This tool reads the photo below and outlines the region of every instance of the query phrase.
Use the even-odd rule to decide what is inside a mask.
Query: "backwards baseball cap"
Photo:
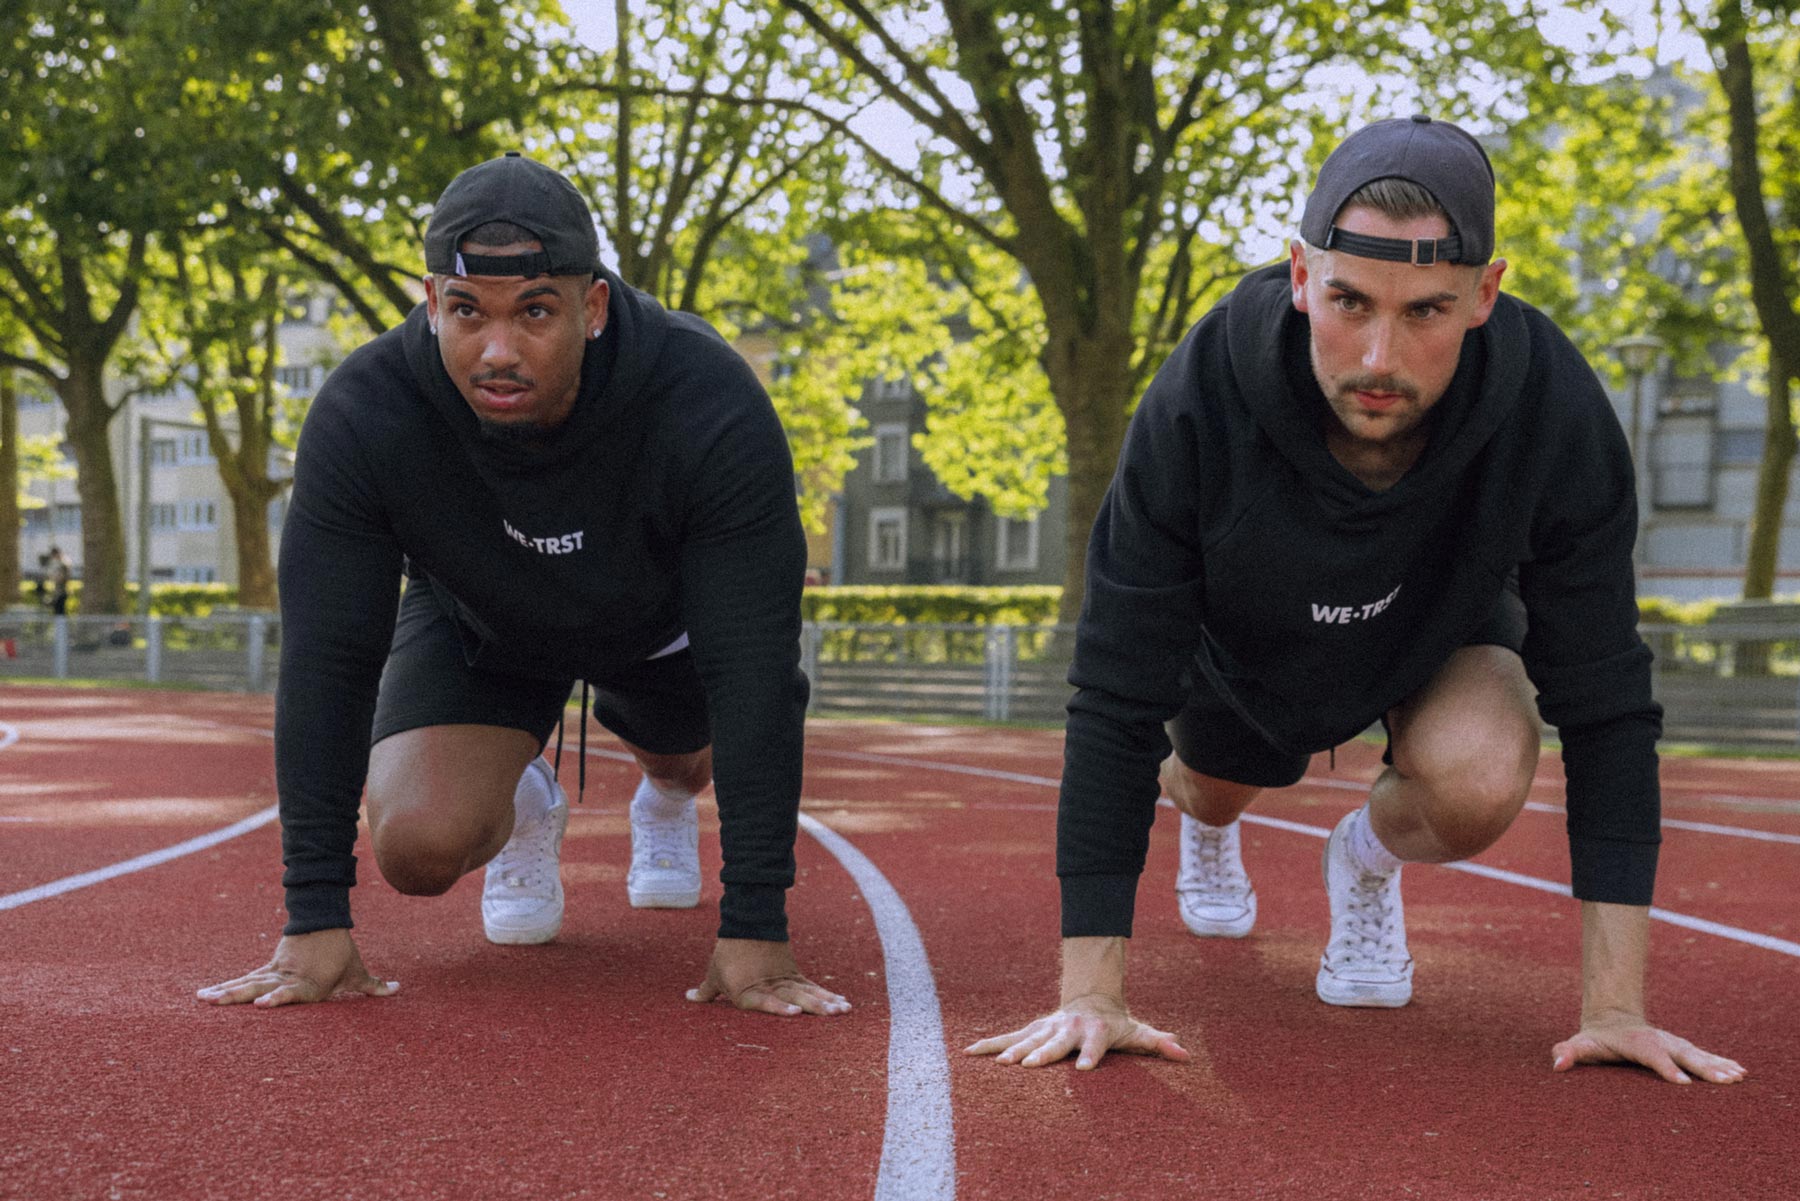
[[[1494,250],[1494,173],[1485,151],[1473,137],[1453,124],[1417,114],[1409,118],[1379,121],[1356,131],[1334,150],[1321,169],[1303,212],[1300,235],[1311,245],[1359,256],[1428,266],[1440,261],[1474,265],[1487,264]],[[1447,238],[1410,240],[1374,237],[1347,232],[1333,224],[1344,203],[1363,186],[1384,178],[1406,179],[1426,189],[1448,215],[1452,231]]]
[[[586,201],[570,181],[552,169],[510,150],[503,156],[466,169],[450,182],[435,205],[424,239],[426,269],[434,274],[474,276],[590,275],[598,270],[598,241]],[[532,253],[498,256],[465,254],[459,249],[467,235],[485,223],[505,221],[531,232],[543,249]]]

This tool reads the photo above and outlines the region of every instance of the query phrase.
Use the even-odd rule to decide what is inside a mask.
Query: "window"
[[[876,426],[873,463],[873,479],[879,483],[902,482],[907,478],[908,462],[908,428],[902,424],[883,424]]]
[[[174,465],[177,461],[177,445],[174,439],[164,438],[152,439],[150,450],[152,465]]]
[[[300,392],[308,390],[311,385],[312,368],[308,366],[286,366],[275,369],[275,379],[277,383],[293,391]]]
[[[1764,430],[1757,428],[1732,428],[1719,431],[1718,452],[1720,466],[1744,466],[1761,464],[1766,436]]]
[[[215,567],[209,566],[179,566],[173,569],[172,578],[176,583],[194,583],[199,584],[216,582],[217,576]],[[160,574],[153,571],[153,576]]]
[[[53,531],[60,534],[78,534],[82,528],[80,504],[55,504],[52,513],[51,522]]]
[[[209,464],[215,462],[210,450],[206,434],[202,431],[182,435],[177,442],[177,463],[185,465]]]
[[[216,529],[218,524],[216,502],[209,500],[188,500],[179,503],[176,521],[176,529],[184,531],[206,531]]]
[[[961,512],[941,513],[934,522],[932,556],[935,573],[940,582],[964,582],[968,571],[967,548],[968,516]]]
[[[1024,520],[1001,518],[997,523],[996,565],[999,570],[1022,571],[1035,570],[1038,565],[1039,518],[1034,516]]]
[[[912,392],[910,381],[904,378],[897,379],[883,379],[877,382],[875,389],[875,398],[882,400],[902,400],[908,398]]]
[[[906,564],[907,514],[903,508],[883,508],[871,510],[869,532],[869,566],[871,570],[903,570]]]
[[[151,530],[169,530],[177,527],[177,505],[172,503],[156,503],[149,506],[149,522]]]
[[[50,524],[50,512],[48,507],[36,507],[24,510],[22,515],[24,532],[28,534],[35,534],[48,532]]]

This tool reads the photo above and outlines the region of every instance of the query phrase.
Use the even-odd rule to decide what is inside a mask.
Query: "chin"
[[[523,444],[535,444],[545,442],[554,436],[556,427],[545,427],[526,419],[499,421],[478,417],[480,433],[485,440],[498,443]]]

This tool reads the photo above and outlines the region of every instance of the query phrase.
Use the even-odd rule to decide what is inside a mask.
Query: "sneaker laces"
[[[1348,893],[1339,942],[1341,951],[1358,961],[1397,967],[1404,965],[1411,957],[1400,938],[1396,918],[1398,891],[1394,886],[1395,876],[1356,871],[1354,881]]]
[[[639,817],[632,823],[636,836],[634,859],[643,859],[643,866],[664,870],[677,868],[679,859],[692,854],[688,836],[688,823],[680,816],[670,817]]]
[[[554,824],[549,811],[517,830],[489,866],[489,879],[498,881],[510,889],[529,891],[543,888],[547,879],[546,867],[557,864],[554,841]]]
[[[1236,901],[1251,888],[1240,854],[1232,854],[1229,827],[1213,827],[1194,820],[1194,836],[1183,839],[1180,891],[1210,898]]]

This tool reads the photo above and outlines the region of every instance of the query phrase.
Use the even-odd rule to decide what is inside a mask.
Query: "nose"
[[[519,354],[505,322],[492,322],[485,332],[481,360],[482,367],[487,370],[504,370],[515,366],[519,360]]]
[[[1393,374],[1395,332],[1390,322],[1378,321],[1372,324],[1368,332],[1368,338],[1362,360],[1363,369],[1369,374],[1383,376]]]

